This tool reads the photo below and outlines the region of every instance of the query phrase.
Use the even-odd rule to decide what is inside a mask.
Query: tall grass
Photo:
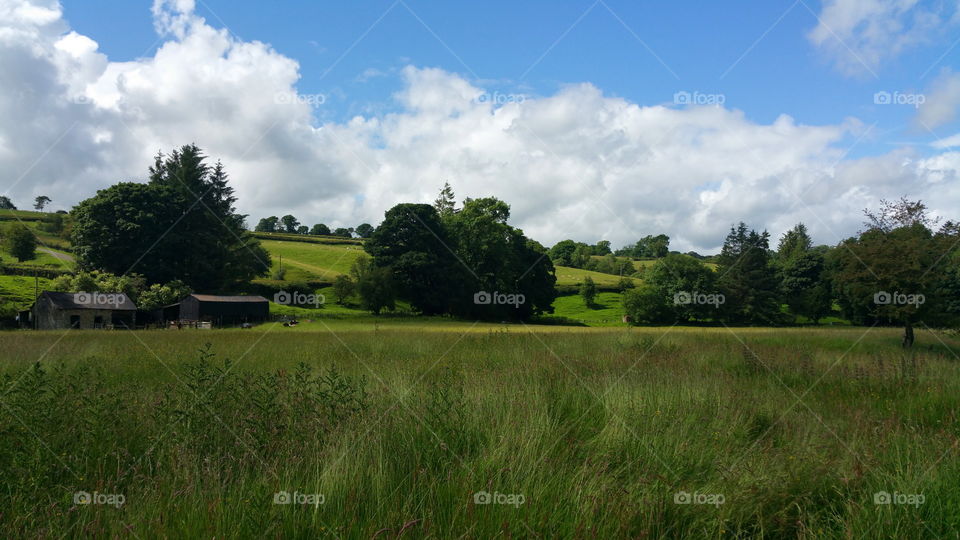
[[[5,537],[85,536],[194,537],[524,537],[621,537],[916,538],[957,536],[960,525],[957,449],[960,382],[953,341],[924,333],[921,347],[905,357],[895,330],[843,330],[658,329],[531,333],[493,331],[437,332],[415,327],[361,331],[333,328],[333,332],[282,331],[6,333],[0,351],[0,529]],[[123,495],[123,505],[73,504],[78,492]],[[924,496],[922,505],[874,504],[878,492]],[[321,495],[323,504],[273,504],[280,491],[301,497]]]

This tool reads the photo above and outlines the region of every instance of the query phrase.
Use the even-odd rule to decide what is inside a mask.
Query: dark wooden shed
[[[200,294],[191,294],[183,299],[177,304],[178,312],[177,319],[187,321],[210,321],[219,326],[239,324],[247,322],[261,322],[267,320],[269,316],[269,301],[261,296],[224,296]],[[169,308],[164,308],[164,316],[174,313]]]

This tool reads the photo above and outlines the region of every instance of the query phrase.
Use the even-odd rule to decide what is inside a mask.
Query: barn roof
[[[261,296],[249,295],[229,296],[225,296],[202,294],[192,294],[188,296],[193,297],[202,302],[242,303],[251,303],[268,302],[268,300]]]
[[[53,305],[61,309],[104,309],[116,311],[137,311],[137,307],[129,297],[123,293],[103,292],[90,293],[80,292],[76,293],[70,292],[64,292],[42,291],[38,299],[43,298],[50,300]]]

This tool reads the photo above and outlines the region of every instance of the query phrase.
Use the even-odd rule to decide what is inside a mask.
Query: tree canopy
[[[148,183],[123,182],[99,191],[97,195],[78,204],[73,212],[72,240],[79,267],[85,270],[100,269],[114,274],[141,273],[151,284],[180,280],[195,290],[219,291],[267,273],[270,267],[270,256],[246,229],[243,216],[234,210],[235,199],[223,166],[219,162],[210,167],[200,149],[194,145],[187,145],[167,155],[158,154],[149,170],[150,176]]]

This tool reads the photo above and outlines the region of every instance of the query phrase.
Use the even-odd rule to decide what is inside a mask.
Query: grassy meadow
[[[0,480],[0,530],[6,538],[65,536],[338,538],[407,537],[611,538],[616,537],[916,538],[955,537],[960,529],[957,450],[960,398],[956,339],[921,331],[914,352],[904,356],[896,329],[584,328],[476,324],[440,319],[354,317],[348,320],[320,320],[289,329],[272,323],[250,330],[107,332],[9,332],[0,348]]]

